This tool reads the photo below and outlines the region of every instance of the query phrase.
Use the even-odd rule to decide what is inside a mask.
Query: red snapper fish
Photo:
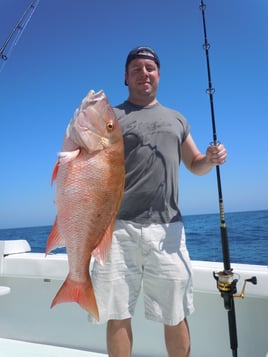
[[[124,167],[124,154],[122,133],[117,119],[103,91],[96,92],[90,91],[76,111],[66,130],[62,150],[59,154],[52,176],[52,182],[56,179],[55,198],[57,213],[55,221],[47,241],[46,254],[58,247],[66,246],[69,268],[69,274],[52,302],[51,307],[63,302],[76,302],[96,319],[99,320],[99,313],[89,271],[91,256],[95,257],[99,262],[104,263],[109,253],[112,238],[112,234],[117,212],[123,195],[125,174]]]

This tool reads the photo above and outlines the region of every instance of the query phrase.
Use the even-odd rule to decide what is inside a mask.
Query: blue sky
[[[46,225],[53,224],[56,211],[53,201],[54,188],[50,186],[50,180],[57,153],[60,149],[66,126],[74,111],[89,89],[99,90],[103,88],[113,106],[127,98],[127,87],[123,85],[125,57],[131,48],[141,44],[151,45],[157,51],[161,61],[161,76],[158,99],[162,104],[173,108],[183,113],[190,122],[192,135],[202,152],[212,139],[209,99],[205,92],[207,87],[207,73],[203,46],[202,18],[198,0],[134,0],[97,1],[81,0],[40,0],[38,7],[0,73],[1,125],[0,228]],[[215,89],[214,104],[218,139],[228,148],[228,161],[221,169],[221,174],[225,212],[268,209],[268,164],[267,153],[268,111],[267,105],[268,61],[268,4],[267,0],[224,0],[206,0],[206,14],[212,82]],[[188,173],[183,166],[180,175],[180,206],[183,214],[218,213],[218,202],[215,170],[201,178]],[[0,42],[1,46],[31,0],[1,0],[0,5]]]

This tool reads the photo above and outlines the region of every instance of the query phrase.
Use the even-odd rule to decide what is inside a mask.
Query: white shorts
[[[145,313],[145,318],[168,325],[176,325],[193,312],[192,270],[189,255],[185,243],[185,236],[183,224],[179,222],[167,224],[153,224],[147,225],[139,224],[128,221],[117,221],[115,226],[112,245],[109,257],[106,263],[102,266],[95,261],[91,275],[100,315],[100,324],[112,319],[124,319],[133,317],[138,297],[143,286]]]

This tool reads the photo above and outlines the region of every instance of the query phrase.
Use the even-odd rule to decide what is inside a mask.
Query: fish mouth
[[[102,100],[105,96],[104,92],[105,91],[101,90],[97,92],[93,91],[95,90],[90,90],[88,94],[88,98],[93,101],[97,101]]]
[[[80,107],[80,110],[86,109],[89,105],[93,105],[98,102],[104,99],[105,98],[105,94],[103,90],[96,92],[94,90],[90,90],[87,95],[83,100]]]

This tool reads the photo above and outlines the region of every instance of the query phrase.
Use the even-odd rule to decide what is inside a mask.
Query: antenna
[[[13,49],[15,47],[19,40],[24,30],[28,24],[34,12],[38,5],[40,0],[35,0],[28,6],[10,33],[0,50],[0,58],[2,61],[2,63],[0,67],[0,72],[1,72]]]

